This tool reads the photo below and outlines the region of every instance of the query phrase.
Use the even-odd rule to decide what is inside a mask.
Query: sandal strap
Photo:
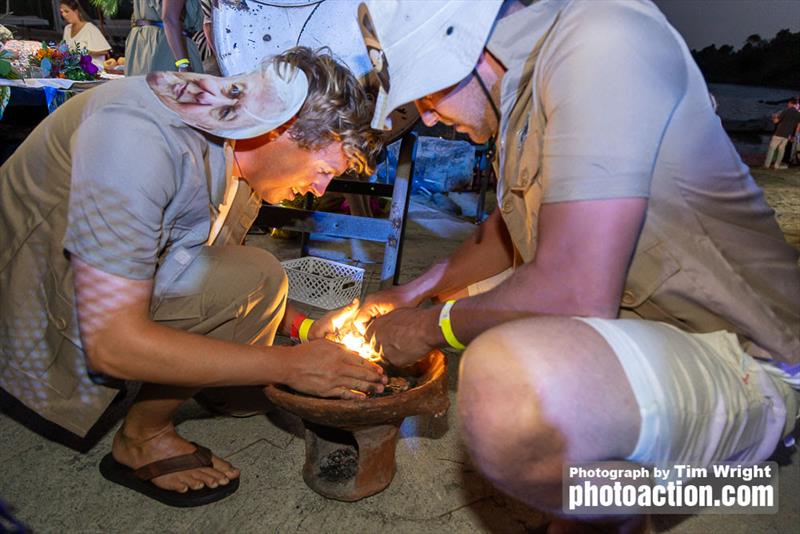
[[[133,471],[133,475],[141,480],[148,481],[154,478],[171,473],[206,467],[212,467],[212,454],[210,450],[196,443],[191,443],[197,447],[193,453],[181,455],[156,461],[145,465]]]

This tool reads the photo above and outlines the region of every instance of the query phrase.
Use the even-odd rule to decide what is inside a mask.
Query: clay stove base
[[[357,429],[351,431],[332,428],[305,422],[306,428],[305,433],[306,455],[303,473],[304,480],[311,489],[328,498],[351,502],[379,493],[390,484],[396,471],[395,452],[398,439],[400,422]]]
[[[357,400],[327,399],[302,395],[283,388],[267,385],[264,393],[272,403],[300,417],[305,425],[306,458],[303,471],[303,478],[308,486],[323,496],[344,501],[355,501],[382,491],[392,480],[396,471],[395,452],[400,426],[406,416],[423,415],[442,416],[449,407],[445,356],[436,349],[414,365],[403,369],[404,376],[416,377],[416,387],[388,396]]]

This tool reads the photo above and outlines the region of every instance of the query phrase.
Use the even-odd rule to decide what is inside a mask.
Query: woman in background
[[[92,58],[92,62],[102,71],[106,55],[111,51],[111,46],[97,27],[90,21],[88,16],[77,0],[60,0],[60,14],[67,24],[64,29],[63,39],[70,48],[83,48],[87,49]]]
[[[126,42],[126,75],[138,75],[156,71],[186,71],[203,72],[202,61],[197,46],[188,36],[195,32],[202,30],[203,17],[199,0],[133,0],[132,28]]]

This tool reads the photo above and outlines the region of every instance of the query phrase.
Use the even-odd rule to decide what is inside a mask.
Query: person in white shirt
[[[61,0],[60,5],[60,14],[67,24],[64,29],[63,38],[70,48],[82,47],[87,49],[92,58],[93,62],[99,69],[103,69],[103,63],[111,50],[111,46],[97,27],[93,24],[77,0]]]

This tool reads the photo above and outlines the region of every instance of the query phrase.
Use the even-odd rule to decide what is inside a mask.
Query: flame
[[[345,333],[341,333],[336,337],[336,341],[342,344],[350,350],[356,353],[363,358],[375,362],[381,360],[382,356],[380,351],[376,350],[374,343],[370,343],[364,336],[355,331],[351,330]]]

